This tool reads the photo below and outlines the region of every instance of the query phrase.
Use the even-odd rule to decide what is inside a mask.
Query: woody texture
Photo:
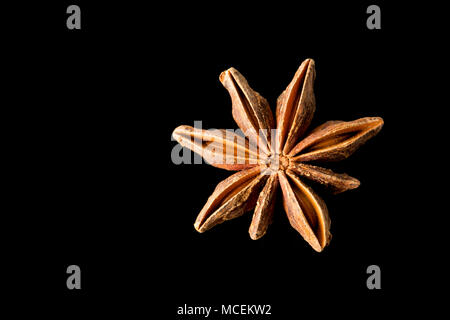
[[[183,146],[199,154],[210,164],[216,167],[237,172],[219,183],[199,214],[194,224],[196,231],[203,232],[223,222],[240,216],[249,211],[254,210],[249,232],[251,239],[259,239],[265,234],[272,220],[276,198],[281,196],[286,215],[291,225],[309,244],[314,250],[321,252],[331,240],[329,212],[324,202],[306,183],[310,181],[322,184],[334,194],[357,188],[361,182],[345,173],[337,173],[316,164],[342,160],[347,158],[369,139],[376,135],[383,127],[383,119],[378,117],[367,117],[351,121],[329,121],[310,131],[308,129],[316,108],[313,86],[315,78],[315,62],[311,59],[307,59],[300,65],[291,82],[277,100],[275,119],[266,99],[252,89],[244,77],[233,67],[220,74],[220,80],[231,96],[233,118],[246,137],[228,133],[223,130],[209,131],[182,125],[176,128],[173,133],[175,140]]]

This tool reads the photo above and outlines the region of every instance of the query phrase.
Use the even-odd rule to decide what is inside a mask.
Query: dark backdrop
[[[13,280],[19,295],[27,294],[47,301],[39,306],[62,306],[61,315],[89,310],[102,314],[112,312],[161,314],[163,318],[176,318],[176,308],[185,304],[219,307],[223,304],[272,304],[272,319],[298,318],[308,315],[326,315],[362,316],[381,313],[389,307],[402,307],[397,297],[410,291],[407,269],[412,247],[405,242],[408,218],[420,205],[408,207],[399,198],[410,185],[405,180],[408,164],[402,160],[410,148],[401,127],[408,119],[412,105],[405,106],[404,96],[412,90],[404,81],[411,81],[411,35],[402,23],[406,10],[378,1],[382,11],[382,30],[367,30],[366,23],[368,2],[353,4],[255,3],[244,8],[240,3],[224,2],[219,4],[173,3],[161,6],[123,3],[75,1],[82,10],[82,30],[67,30],[65,26],[67,2],[23,7],[17,26],[21,36],[11,36],[13,53],[8,61],[15,70],[10,77],[14,98],[11,104],[17,124],[12,135],[21,143],[13,143],[15,181],[9,190],[20,190],[11,214],[15,247],[9,247],[15,258],[6,263],[21,274]],[[358,189],[334,196],[318,190],[327,203],[332,221],[333,241],[321,254],[314,252],[288,222],[281,206],[276,207],[275,219],[266,236],[253,242],[247,232],[251,219],[251,213],[199,235],[194,229],[193,221],[217,183],[231,173],[206,165],[173,165],[170,156],[174,143],[169,137],[176,126],[202,119],[204,128],[235,128],[229,95],[218,80],[219,73],[232,66],[244,74],[253,88],[267,98],[273,109],[277,97],[285,89],[299,65],[307,57],[316,61],[315,89],[317,108],[312,127],[329,120],[352,120],[366,116],[381,116],[386,121],[383,130],[347,160],[328,166],[338,172],[346,172],[363,182]],[[77,263],[82,269],[82,291],[69,291],[66,287],[66,267]],[[382,289],[369,291],[366,286],[366,267],[372,264],[380,265],[382,273]]]

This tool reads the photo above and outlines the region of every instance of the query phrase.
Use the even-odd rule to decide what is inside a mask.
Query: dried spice
[[[281,187],[283,203],[289,222],[318,253],[328,244],[331,238],[328,210],[324,202],[304,181],[309,180],[320,183],[327,187],[335,194],[359,187],[358,180],[346,174],[342,174],[308,163],[318,161],[322,162],[343,160],[349,156],[368,140],[379,132],[384,124],[380,117],[368,117],[348,122],[340,121],[329,121],[306,134],[315,110],[315,98],[313,90],[313,84],[315,77],[315,65],[313,59],[307,59],[300,66],[290,84],[277,100],[276,120],[273,116],[267,101],[250,87],[245,78],[233,67],[220,74],[220,80],[231,96],[233,117],[241,130],[245,133],[246,138],[221,130],[212,131],[193,128],[188,126],[180,126],[174,130],[173,136],[181,145],[201,154],[208,163],[217,167],[238,172],[219,183],[196,219],[194,226],[199,232],[203,232],[222,222],[238,217],[246,212],[255,209],[249,231],[251,239],[258,239],[265,234],[272,219],[278,186]]]

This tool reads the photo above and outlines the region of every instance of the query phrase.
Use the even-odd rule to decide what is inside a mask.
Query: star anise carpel
[[[350,121],[329,121],[308,132],[316,107],[313,85],[315,78],[315,65],[313,59],[307,59],[300,65],[291,82],[277,100],[276,115],[274,119],[267,100],[251,88],[245,78],[233,67],[220,74],[220,80],[231,96],[233,118],[246,137],[224,130],[205,130],[182,125],[174,130],[173,137],[182,145],[201,155],[210,164],[217,167],[238,172],[219,183],[196,219],[194,226],[197,231],[203,232],[222,222],[241,216],[248,211],[255,209],[249,231],[251,239],[258,239],[265,234],[272,220],[278,189],[281,189],[283,205],[290,223],[314,249],[320,253],[331,239],[329,214],[325,203],[305,182],[309,180],[324,185],[334,194],[359,187],[360,181],[350,176],[317,166],[317,162],[338,161],[347,158],[369,139],[378,133],[384,124],[380,117],[368,117]]]

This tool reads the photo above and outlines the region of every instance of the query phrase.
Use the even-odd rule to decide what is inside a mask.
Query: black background
[[[176,308],[185,304],[219,307],[223,304],[271,304],[273,319],[325,314],[352,316],[382,315],[387,308],[401,312],[406,308],[398,299],[399,295],[415,297],[422,277],[411,278],[411,266],[426,245],[407,239],[414,217],[424,203],[406,203],[416,197],[404,157],[411,153],[411,143],[405,130],[416,107],[405,98],[414,93],[416,53],[420,28],[411,28],[404,17],[412,17],[407,7],[394,7],[381,1],[382,30],[367,30],[366,25],[368,1],[357,4],[305,4],[301,2],[254,3],[247,7],[231,2],[212,4],[186,3],[161,5],[75,1],[82,9],[82,30],[66,30],[66,9],[71,2],[18,7],[19,17],[11,26],[8,63],[14,72],[8,73],[11,117],[9,134],[12,150],[10,171],[14,177],[7,195],[12,201],[7,250],[13,256],[4,263],[16,272],[11,278],[18,297],[29,295],[40,308],[48,308],[59,315],[134,313],[177,319]],[[345,161],[327,166],[338,172],[346,172],[362,181],[360,188],[333,197],[317,188],[327,204],[332,221],[333,241],[318,255],[289,225],[281,206],[276,207],[275,220],[265,237],[253,242],[248,236],[251,213],[198,235],[192,223],[216,185],[232,173],[206,165],[174,165],[171,161],[171,131],[180,124],[193,125],[193,120],[203,120],[203,128],[236,128],[231,115],[231,99],[218,80],[219,73],[233,65],[273,107],[304,58],[314,58],[316,65],[315,91],[318,107],[311,128],[329,120],[352,120],[367,116],[382,116],[386,122],[382,132]],[[66,268],[75,263],[82,269],[82,291],[66,289]],[[382,267],[382,290],[368,290],[366,268],[373,263]]]

